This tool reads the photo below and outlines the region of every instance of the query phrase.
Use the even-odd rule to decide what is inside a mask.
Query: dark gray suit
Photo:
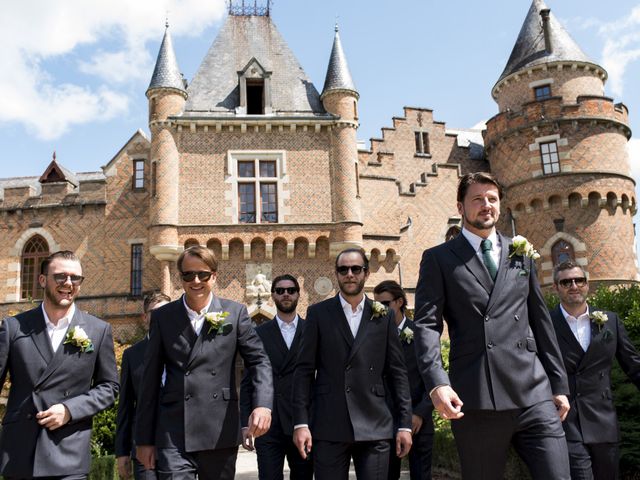
[[[438,385],[451,385],[463,402],[464,418],[452,422],[465,478],[498,478],[502,473],[508,443],[512,441],[536,478],[568,478],[568,462],[565,450],[557,459],[541,462],[535,452],[536,438],[550,439],[560,447],[544,446],[547,451],[562,452],[563,432],[552,402],[552,395],[569,394],[567,379],[553,326],[537,281],[534,262],[529,258],[515,255],[509,259],[511,239],[500,234],[501,254],[495,285],[481,260],[462,233],[453,240],[427,250],[423,254],[416,294],[415,335],[419,366],[428,392]],[[440,355],[440,338],[446,318],[451,343],[449,375],[442,367]],[[531,424],[540,426],[533,439],[524,436],[532,432]],[[493,442],[493,449],[478,448]],[[559,463],[557,471],[554,465],[538,465],[551,462]]]
[[[93,415],[113,404],[118,390],[117,373],[110,325],[76,308],[69,329],[77,326],[83,328],[94,346],[94,351],[81,353],[78,346],[61,343],[54,354],[48,334],[41,306],[5,319],[0,327],[0,385],[4,384],[6,373],[10,374],[11,386],[0,440],[1,472],[6,477],[28,478],[42,476],[62,476],[87,474],[90,466],[90,440]],[[59,403],[65,404],[72,419],[62,427],[51,431],[38,425],[35,414]]]
[[[370,452],[359,455],[361,445],[377,442],[386,443],[387,450],[383,460],[388,463],[388,441],[395,436],[393,416],[385,400],[384,376],[391,382],[400,427],[411,429],[411,399],[406,370],[396,328],[391,315],[372,317],[372,302],[367,297],[356,338],[351,333],[338,296],[309,307],[294,377],[294,425],[309,424],[313,439],[313,453],[316,478],[337,480],[348,474],[348,457],[353,456],[357,471],[379,471],[380,458]],[[324,458],[325,446],[334,446],[338,444],[347,445],[346,464],[335,470],[325,467],[329,463],[333,463],[333,458]],[[363,478],[376,478],[365,474]],[[386,479],[387,465],[383,472]]]
[[[572,479],[593,478],[604,480],[616,477],[618,466],[618,457],[617,444],[620,440],[620,436],[616,412],[611,390],[611,369],[615,358],[633,383],[640,389],[640,355],[630,340],[621,321],[616,313],[607,311],[608,321],[601,329],[591,321],[591,341],[585,353],[558,306],[551,312],[569,380],[571,409],[563,425],[569,444],[572,473]],[[591,468],[582,471],[580,443],[585,445],[584,450],[590,457]],[[579,451],[572,454],[573,447]]]
[[[296,360],[300,347],[300,339],[304,325],[304,319],[298,317],[297,329],[290,347],[288,349],[276,318],[257,327],[256,332],[261,338],[271,363],[274,389],[274,402],[271,427],[267,433],[255,440],[255,447],[257,452],[259,475],[259,479],[282,479],[285,455],[290,468],[290,480],[312,479],[313,473],[313,465],[311,460],[303,460],[292,441],[293,427],[293,414],[292,410],[293,388],[293,378]],[[249,370],[246,369],[242,379],[240,400],[241,418],[242,426],[247,426],[247,420],[252,410],[253,386]]]
[[[214,297],[209,311],[230,313],[224,321],[232,326],[232,331],[224,335],[209,331],[206,321],[197,337],[189,320],[182,298],[152,311],[149,342],[145,356],[145,365],[136,417],[135,439],[137,445],[153,445],[161,449],[175,449],[182,453],[221,450],[236,451],[241,440],[237,391],[235,378],[236,354],[240,353],[251,372],[254,388],[253,405],[272,409],[273,393],[271,367],[261,341],[253,329],[245,307],[233,301]],[[166,370],[166,383],[161,393],[159,384],[164,367]],[[208,478],[199,470],[201,480]]]

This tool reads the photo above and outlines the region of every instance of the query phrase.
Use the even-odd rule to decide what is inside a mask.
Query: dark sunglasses
[[[77,286],[81,285],[85,277],[80,275],[74,275],[63,273],[52,274],[54,281],[59,285],[63,285],[69,278],[73,285]]]
[[[194,281],[197,276],[201,282],[205,282],[209,280],[214,273],[210,271],[188,271],[186,272],[181,272],[181,276],[182,280],[186,282],[190,282]]]
[[[389,307],[391,302],[398,300],[401,297],[397,297],[392,300],[387,300],[378,302],[380,303],[386,307]]]
[[[274,287],[274,292],[278,295],[283,295],[286,291],[289,295],[293,295],[299,292],[299,289],[295,287],[276,287],[275,289]]]
[[[561,287],[566,288],[572,287],[571,286],[573,282],[577,287],[582,287],[586,285],[587,281],[588,280],[584,277],[578,277],[574,278],[570,278],[559,280],[558,283]]]
[[[347,275],[350,270],[354,275],[358,275],[364,271],[368,270],[365,266],[355,265],[352,266],[338,266],[336,269],[337,273],[341,275]]]

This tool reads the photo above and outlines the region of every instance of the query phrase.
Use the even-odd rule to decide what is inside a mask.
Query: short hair
[[[282,281],[290,281],[295,284],[296,289],[300,290],[299,284],[297,280],[293,275],[288,274],[284,274],[279,276],[278,276],[272,281],[271,288],[271,292],[272,294],[275,290],[277,284]]]
[[[80,259],[76,256],[74,252],[67,250],[62,250],[53,253],[43,260],[40,267],[40,274],[47,275],[49,266],[54,260],[59,259],[69,260],[74,261],[80,264]]]
[[[363,248],[348,248],[341,251],[336,257],[335,264],[335,268],[338,269],[338,262],[341,256],[345,254],[352,253],[357,253],[361,255],[363,261],[363,265],[366,270],[370,269],[369,268],[369,261]]]
[[[558,278],[561,271],[570,270],[575,268],[579,268],[582,272],[585,277],[588,277],[585,271],[582,267],[572,260],[568,260],[563,262],[562,262],[554,267],[553,272],[553,280],[554,284],[558,284]]]
[[[503,195],[503,188],[497,180],[495,176],[487,172],[466,173],[459,181],[457,193],[457,202],[463,202],[469,187],[474,184],[493,184],[498,190],[499,198],[502,199]]]
[[[206,247],[200,245],[196,245],[188,248],[183,251],[180,255],[177,260],[177,266],[178,270],[182,273],[182,263],[184,259],[187,255],[198,258],[202,261],[209,267],[212,272],[217,272],[218,263],[212,250]]]
[[[158,303],[165,302],[170,302],[171,300],[169,296],[159,291],[155,291],[148,294],[144,297],[143,304],[143,312],[146,313],[150,312]]]
[[[378,295],[386,292],[390,294],[394,297],[394,300],[399,298],[403,298],[403,304],[400,311],[404,311],[407,306],[407,298],[405,293],[401,286],[395,281],[391,280],[386,280],[381,282],[374,288],[373,293]]]

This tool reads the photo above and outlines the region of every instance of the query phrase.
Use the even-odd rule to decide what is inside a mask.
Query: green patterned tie
[[[489,239],[485,239],[481,241],[482,258],[485,265],[493,281],[495,281],[497,274],[497,267],[491,255],[492,243]]]

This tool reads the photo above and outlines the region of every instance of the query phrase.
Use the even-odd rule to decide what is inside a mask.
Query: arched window
[[[43,237],[36,235],[27,241],[22,252],[21,265],[21,299],[41,299],[43,295],[43,291],[38,282],[38,278],[42,261],[49,256],[49,248],[47,242]]]
[[[552,257],[554,266],[569,260],[575,261],[575,256],[573,246],[569,243],[563,240],[558,240],[552,247]]]

